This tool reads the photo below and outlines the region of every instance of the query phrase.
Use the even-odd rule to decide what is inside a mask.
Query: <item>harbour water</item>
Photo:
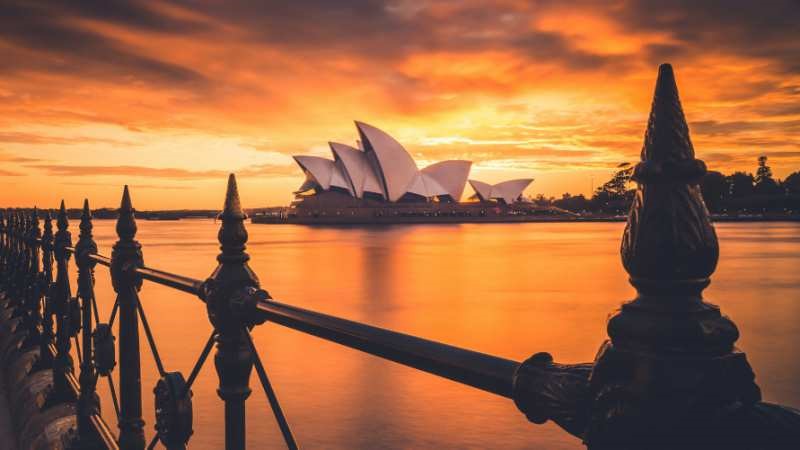
[[[605,337],[605,319],[614,308],[634,295],[618,257],[623,223],[533,223],[529,224],[481,224],[322,228],[290,225],[248,225],[250,264],[272,296],[279,301],[520,361],[538,351],[549,351],[559,363],[590,362]],[[311,449],[430,449],[580,449],[581,443],[553,424],[535,425],[528,422],[511,401],[385,361],[266,322],[253,332],[259,351],[300,446]],[[705,296],[738,324],[742,336],[738,344],[747,353],[766,399],[800,407],[800,361],[795,356],[800,333],[800,223],[718,223],[721,252],[720,263]],[[211,331],[203,303],[188,295],[146,282],[140,296],[167,370],[189,373]],[[139,237],[147,266],[205,279],[215,267],[217,224],[210,220],[185,220],[173,222],[139,221]],[[188,446],[193,450],[223,448],[223,409],[218,397],[212,357],[194,385],[194,434]],[[254,375],[247,423],[249,448],[283,448],[281,436]],[[148,439],[153,435],[153,389],[158,375],[142,333],[144,409]],[[102,317],[109,318],[114,295],[106,269],[98,266],[96,292]],[[103,254],[109,255],[115,238],[113,220],[95,222],[95,237]],[[117,426],[105,380],[98,385],[105,419]]]

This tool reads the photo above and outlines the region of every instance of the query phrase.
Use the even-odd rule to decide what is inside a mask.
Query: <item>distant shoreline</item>
[[[548,222],[557,223],[582,222],[627,222],[627,216],[614,216],[588,215],[586,216],[558,217],[557,216],[525,217],[514,216],[501,218],[495,217],[490,220],[466,220],[462,222],[455,220],[439,220],[440,218],[432,220],[408,221],[397,222],[397,224],[434,223],[544,223]],[[212,219],[217,215],[204,211],[200,212],[188,211],[161,211],[155,212],[144,211],[137,213],[138,219],[145,221],[167,221],[171,222],[183,220],[200,219]],[[754,214],[730,216],[711,214],[711,222],[800,222],[800,214]],[[253,223],[268,224],[297,224],[293,222],[266,221],[254,214],[250,214],[251,219],[257,217]],[[116,214],[100,214],[94,216],[93,220],[116,220]],[[319,222],[311,225],[337,225],[332,222]],[[391,224],[387,222],[362,223],[372,225]],[[78,214],[70,215],[71,220],[79,218]],[[346,222],[339,225],[348,225]]]

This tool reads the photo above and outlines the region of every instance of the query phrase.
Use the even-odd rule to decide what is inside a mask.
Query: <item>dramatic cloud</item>
[[[89,187],[104,201],[117,202],[117,183],[149,185],[151,207],[209,206],[217,197],[218,181],[234,170],[261,205],[287,202],[302,175],[286,156],[297,153],[325,154],[327,141],[355,142],[352,120],[365,120],[395,135],[422,162],[454,158],[473,159],[476,174],[492,182],[511,176],[535,176],[534,191],[554,195],[587,191],[591,180],[608,177],[617,163],[635,161],[639,152],[658,63],[673,62],[697,152],[716,170],[754,170],[756,155],[766,154],[779,178],[797,169],[800,135],[800,5],[796,0],[677,0],[559,1],[549,0],[376,0],[224,1],[202,0],[114,2],[103,1],[11,0],[0,6],[0,158],[0,204],[50,201],[55,189],[72,196]],[[98,176],[115,183],[113,190],[91,180]],[[176,195],[157,197],[158,185]]]

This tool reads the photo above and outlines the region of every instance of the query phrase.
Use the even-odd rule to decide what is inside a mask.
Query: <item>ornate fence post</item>
[[[15,210],[12,216],[12,251],[11,255],[12,273],[11,289],[12,301],[17,308],[15,312],[15,316],[23,315],[23,310],[19,307],[22,293],[24,270],[23,246],[21,237],[24,232],[24,224],[19,210]]]
[[[54,251],[57,268],[55,290],[53,298],[53,311],[56,316],[57,333],[56,338],[56,354],[53,365],[54,377],[54,399],[61,401],[74,399],[68,383],[67,376],[73,369],[73,362],[70,355],[71,321],[69,315],[69,307],[71,296],[68,267],[70,255],[66,248],[72,245],[71,234],[68,229],[69,223],[63,199],[57,217],[57,231],[54,237]]]
[[[622,241],[621,253],[623,264],[639,296],[624,305],[608,322],[609,341],[604,344],[597,357],[591,379],[591,390],[594,400],[586,441],[591,449],[622,448],[673,448],[707,448],[725,443],[727,448],[745,445],[731,421],[732,417],[752,409],[761,397],[745,355],[733,345],[740,335],[733,322],[721,314],[718,307],[704,301],[702,295],[717,264],[719,252],[716,234],[703,201],[698,183],[706,171],[705,163],[696,159],[671,66],[664,64],[660,68],[640,162],[632,175],[638,186]]]
[[[120,437],[120,447],[125,450],[145,448],[142,413],[141,374],[137,307],[138,301],[138,293],[142,284],[141,278],[136,274],[135,269],[144,265],[141,245],[134,239],[138,229],[127,184],[123,192],[116,228],[118,239],[113,248],[111,265],[112,283],[117,296],[119,308],[119,339],[118,343],[120,388],[120,415],[119,419]]]
[[[253,365],[253,356],[244,332],[244,327],[247,322],[237,313],[236,302],[255,291],[259,285],[258,279],[247,263],[249,256],[244,250],[248,235],[243,222],[246,218],[241,206],[235,178],[232,173],[229,177],[223,212],[219,216],[222,222],[218,235],[221,252],[217,258],[219,264],[205,284],[203,297],[206,301],[210,321],[218,331],[215,359],[216,370],[219,378],[218,394],[225,403],[225,434],[226,450],[238,450],[245,449],[246,443],[245,420],[245,402],[250,394],[249,380]]]
[[[51,215],[48,210],[45,215],[44,224],[44,230],[41,241],[42,253],[42,276],[40,283],[44,298],[42,316],[42,336],[40,342],[40,352],[39,367],[51,367],[53,360],[50,346],[54,341],[53,316],[53,260],[54,240]]]
[[[9,209],[6,225],[6,240],[5,263],[5,269],[7,274],[6,285],[6,290],[9,300],[13,300],[14,278],[15,263],[14,254],[16,242],[15,239],[16,228],[15,230],[16,214],[13,209]]]
[[[28,335],[26,339],[25,346],[34,345],[38,345],[41,337],[39,329],[41,321],[40,308],[41,292],[39,255],[40,256],[39,248],[41,244],[41,230],[39,227],[38,210],[34,207],[29,217],[29,228],[26,234],[27,251],[26,252],[26,274],[27,272],[25,291],[24,302],[28,331]]]
[[[78,293],[81,303],[82,345],[83,357],[81,363],[79,381],[81,391],[78,401],[78,439],[85,446],[93,441],[93,429],[91,423],[91,417],[99,412],[99,407],[95,391],[97,377],[93,363],[92,338],[92,306],[94,299],[94,268],[96,263],[90,256],[97,253],[97,246],[92,235],[92,217],[87,198],[84,202],[81,218],[79,239],[75,247],[76,261],[78,268]]]

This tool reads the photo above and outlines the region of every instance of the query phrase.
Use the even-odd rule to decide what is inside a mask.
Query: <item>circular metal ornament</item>
[[[92,335],[94,365],[99,375],[105,376],[110,374],[116,364],[115,353],[115,338],[112,332],[111,327],[107,324],[102,323],[96,325],[95,329]]]
[[[192,425],[193,421],[191,395],[191,390],[187,389],[185,380],[181,372],[169,372],[159,379],[154,389],[155,399],[155,412],[156,422],[155,427],[162,444],[168,448],[178,447],[186,444],[193,433]]]

